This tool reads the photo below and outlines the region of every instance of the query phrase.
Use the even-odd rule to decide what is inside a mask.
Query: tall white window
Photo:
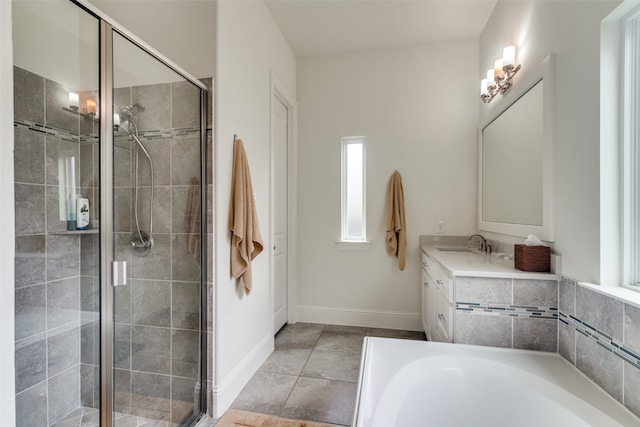
[[[366,242],[366,209],[365,186],[365,137],[360,136],[342,138],[342,204],[341,208],[342,220],[342,227],[341,240],[344,242]]]
[[[622,102],[622,180],[622,214],[623,220],[622,227],[623,285],[640,290],[640,8],[636,8],[624,19],[623,40],[624,48],[622,58],[623,81],[621,90]]]

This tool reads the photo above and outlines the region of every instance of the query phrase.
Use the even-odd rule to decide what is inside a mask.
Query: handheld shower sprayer
[[[121,128],[136,144],[134,170],[135,183],[134,188],[134,216],[136,229],[131,237],[130,244],[130,248],[139,254],[143,256],[147,255],[153,245],[153,211],[154,189],[154,176],[153,161],[149,152],[139,139],[135,113],[139,111],[145,111],[145,106],[139,103],[135,103],[118,108],[120,114],[114,112],[114,129],[117,133]],[[149,202],[149,233],[143,231],[140,226],[138,203],[139,185],[139,153],[142,152],[149,162],[151,188]]]

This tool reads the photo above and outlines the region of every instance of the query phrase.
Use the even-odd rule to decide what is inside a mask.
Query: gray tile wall
[[[14,157],[16,201],[15,205],[16,225],[15,289],[16,315],[16,405],[18,426],[42,426],[54,423],[82,404],[94,406],[95,376],[92,368],[97,360],[88,344],[96,321],[93,297],[95,281],[89,266],[94,265],[97,252],[91,253],[84,239],[92,236],[67,235],[55,234],[66,229],[66,222],[59,219],[58,197],[61,180],[58,175],[58,157],[73,154],[82,161],[76,184],[80,192],[90,198],[90,203],[95,206],[94,190],[97,173],[91,160],[88,170],[82,155],[87,149],[92,150],[95,145],[93,135],[80,135],[81,116],[62,110],[68,98],[68,88],[22,69],[14,67],[15,144]],[[80,378],[92,374],[90,383],[81,382]]]
[[[564,276],[560,281],[546,281],[481,278],[456,278],[456,295],[457,307],[455,331],[455,342],[470,344],[557,352],[635,414],[640,417],[640,308],[595,291]],[[522,315],[522,307],[536,307],[541,309],[542,317]],[[545,318],[546,309],[557,309],[555,318]]]
[[[455,286],[457,307],[455,326],[455,341],[459,343],[556,352],[558,344],[557,322],[558,292],[558,282],[554,280],[533,280],[494,278],[457,277]]]
[[[135,143],[122,132],[116,137],[115,170],[115,220],[118,237],[117,250],[119,258],[128,261],[129,286],[117,288],[115,313],[116,355],[116,388],[115,409],[119,412],[178,423],[185,421],[194,412],[194,391],[199,378],[201,273],[199,243],[199,222],[191,221],[193,215],[200,216],[200,135],[198,128],[200,114],[199,91],[189,83],[181,82],[117,89],[113,95],[118,107],[140,102],[146,109],[136,113],[140,139],[152,157],[154,170],[153,231],[154,246],[145,257],[128,249],[131,234],[136,232],[134,211],[135,203]],[[144,231],[149,231],[149,205],[151,192],[150,167],[145,157],[140,153],[138,203],[140,226]]]
[[[41,426],[52,424],[80,406],[99,407],[99,240],[97,235],[61,235],[67,223],[58,219],[58,155],[72,153],[78,157],[77,188],[91,201],[91,227],[98,227],[98,152],[96,124],[62,109],[67,99],[67,88],[15,67],[15,118],[21,123],[15,127],[16,251],[16,402],[18,425]],[[130,286],[119,288],[116,294],[116,396],[116,411],[180,423],[191,415],[194,409],[194,391],[199,374],[200,334],[200,259],[198,234],[199,224],[187,221],[186,214],[190,191],[200,177],[200,133],[192,131],[199,117],[199,92],[187,83],[118,89],[115,95],[117,105],[144,102],[147,111],[139,113],[141,138],[153,157],[155,170],[154,207],[154,249],[144,259],[132,254],[127,245],[133,229],[133,176],[134,152],[126,138],[117,139],[115,180],[117,243],[118,258],[129,261]],[[141,227],[148,228],[148,202],[151,189],[147,165],[142,160],[140,172]],[[213,377],[213,315],[212,311],[206,320],[209,365],[207,376],[210,391]],[[207,230],[212,231],[212,170],[207,167]],[[213,269],[209,255],[206,280],[209,307],[213,307]],[[209,119],[207,137],[208,165],[212,160],[212,125]],[[207,234],[207,247],[212,255],[213,234]],[[80,93],[81,100],[96,93]],[[200,216],[198,203],[194,214]],[[211,87],[211,78],[204,81]]]
[[[559,334],[559,353],[617,400],[623,404],[636,415],[640,417],[640,308],[631,305],[583,286],[564,276],[560,282],[559,305],[560,315],[558,324]]]

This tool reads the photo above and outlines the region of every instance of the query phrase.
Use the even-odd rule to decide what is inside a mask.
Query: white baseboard
[[[309,306],[299,305],[297,308],[297,322],[318,323],[340,325],[369,327],[393,329],[418,331],[422,331],[421,314],[414,312],[402,312],[375,310],[365,310],[315,306]]]
[[[209,408],[208,413],[214,418],[220,418],[229,407],[255,373],[274,350],[274,338],[272,334],[268,332],[236,366],[231,373],[218,384],[214,384],[212,391],[213,397],[213,408]]]

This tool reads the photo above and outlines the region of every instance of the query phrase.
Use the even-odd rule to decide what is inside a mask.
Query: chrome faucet
[[[473,239],[477,237],[481,239],[479,250],[485,252],[490,253],[491,251],[491,247],[487,242],[486,238],[480,234],[474,234],[470,236],[469,235],[468,239],[470,243],[474,240]]]

